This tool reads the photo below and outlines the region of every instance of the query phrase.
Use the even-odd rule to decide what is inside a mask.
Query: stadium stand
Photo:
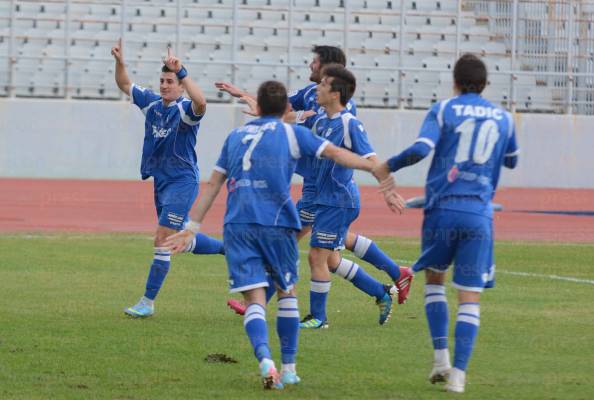
[[[459,53],[472,52],[484,58],[491,72],[489,94],[509,107],[521,111],[592,113],[592,89],[594,78],[594,34],[591,22],[594,11],[594,1],[577,1],[572,8],[564,1],[520,0],[516,16],[516,38],[512,37],[514,16],[512,1],[448,0],[226,0],[178,0],[172,0],[146,1],[135,0],[121,1],[0,0],[0,95],[120,99],[112,75],[110,46],[123,35],[126,56],[135,80],[152,77],[168,44],[193,68],[211,100],[226,101],[230,99],[209,88],[216,79],[232,79],[248,88],[257,86],[258,80],[273,77],[299,85],[306,79],[311,46],[317,44],[344,46],[346,40],[350,66],[360,78],[357,99],[361,106],[426,108],[451,89],[451,79],[442,79]],[[157,83],[153,79],[142,83],[153,88]],[[512,48],[517,51],[512,63]]]

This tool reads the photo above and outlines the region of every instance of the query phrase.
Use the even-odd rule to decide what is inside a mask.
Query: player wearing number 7
[[[479,328],[479,308],[480,292],[494,285],[493,232],[491,202],[498,183],[501,165],[511,168],[516,167],[518,151],[512,114],[480,97],[487,81],[487,72],[484,63],[474,55],[465,54],[455,63],[454,74],[456,97],[436,103],[426,116],[418,138],[413,145],[377,168],[381,173],[393,172],[420,161],[434,148],[435,152],[426,181],[426,200],[422,236],[422,254],[412,268],[414,272],[424,270],[426,275],[425,298],[425,310],[434,349],[434,363],[429,379],[433,383],[447,380],[446,391],[463,392],[465,387],[465,373]],[[455,331],[455,343],[454,364],[451,368],[448,346],[448,310],[444,287],[446,270],[454,262],[453,285],[458,291],[458,310]]]
[[[328,158],[346,167],[371,171],[374,163],[315,135],[307,128],[283,123],[281,119],[290,109],[285,88],[280,82],[268,81],[260,86],[257,97],[258,114],[262,116],[231,132],[227,138],[203,196],[193,207],[191,213],[192,220],[185,230],[168,238],[165,244],[175,252],[183,251],[197,232],[204,217],[225,182],[228,192],[224,226],[224,242],[229,273],[230,291],[242,293],[247,306],[244,318],[244,326],[258,361],[265,388],[281,388],[285,385],[298,383],[295,366],[299,329],[299,314],[295,288],[298,278],[298,252],[296,236],[301,227],[299,216],[290,195],[291,178],[300,157]],[[277,373],[269,345],[266,318],[266,287],[275,286],[278,296],[277,329],[281,350],[282,363],[281,376]],[[376,176],[377,180],[391,179],[388,173]],[[388,199],[391,193],[385,192]]]

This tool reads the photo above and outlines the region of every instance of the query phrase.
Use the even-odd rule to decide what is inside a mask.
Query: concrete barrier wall
[[[139,167],[144,125],[142,113],[134,106],[127,102],[2,99],[0,103],[0,176],[13,177],[104,179],[139,179]],[[502,186],[525,187],[579,188],[594,188],[594,117],[579,116],[529,114],[516,114],[518,137],[522,152],[519,166],[515,171],[504,170],[501,182]],[[369,133],[371,142],[381,159],[395,154],[413,142],[425,115],[425,111],[408,111],[360,109],[359,116]],[[201,125],[197,142],[197,150],[202,179],[207,179],[217,158],[224,139],[231,129],[246,122],[240,105],[209,104],[206,116]],[[401,185],[422,187],[430,160],[428,159],[399,173],[395,176]],[[359,183],[372,183],[373,179],[364,174],[356,174]]]

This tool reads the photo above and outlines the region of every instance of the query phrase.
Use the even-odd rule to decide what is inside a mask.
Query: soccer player
[[[348,167],[370,171],[375,166],[372,162],[331,144],[302,127],[285,124],[281,119],[289,109],[285,87],[280,82],[268,81],[259,86],[257,101],[260,117],[232,131],[226,140],[205,192],[190,212],[192,220],[183,231],[169,238],[165,244],[175,252],[185,249],[199,229],[202,220],[225,182],[228,190],[227,205],[224,222],[224,240],[229,273],[230,292],[241,292],[247,305],[244,320],[244,327],[253,347],[265,388],[278,388],[299,382],[295,367],[299,328],[299,314],[295,288],[298,277],[298,252],[296,236],[301,227],[297,212],[290,196],[290,182],[298,159],[303,156],[325,157]],[[268,341],[265,287],[275,286],[278,296],[277,330],[281,348],[282,366],[280,376],[273,361]],[[386,175],[377,179],[390,178]]]
[[[498,183],[501,165],[511,168],[516,166],[519,151],[516,142],[514,122],[511,114],[480,96],[487,82],[487,71],[483,62],[474,55],[465,54],[457,62],[454,69],[454,77],[456,97],[436,103],[426,116],[418,138],[413,145],[377,168],[384,173],[388,171],[395,172],[424,158],[434,149],[435,152],[426,182],[426,199],[422,237],[422,254],[412,268],[416,272],[424,270],[426,278],[425,295],[425,309],[434,349],[434,364],[429,379],[433,383],[447,380],[446,389],[453,392],[463,392],[465,388],[465,374],[479,328],[480,314],[480,295],[483,289],[494,286],[493,233],[491,202]],[[453,285],[458,291],[458,310],[455,331],[455,348],[453,369],[451,365],[448,344],[448,308],[444,285],[447,268],[454,261]]]
[[[379,324],[383,325],[390,317],[392,310],[392,296],[398,292],[393,285],[383,285],[365,272],[359,265],[341,257],[339,251],[345,248],[345,241],[350,224],[358,217],[360,209],[359,189],[353,180],[353,170],[339,165],[330,160],[319,160],[315,168],[315,198],[314,202],[315,213],[310,243],[309,261],[311,270],[310,313],[302,322],[300,327],[306,329],[327,327],[326,304],[330,283],[330,272],[335,273],[351,282],[355,287],[375,298],[380,309]],[[356,90],[356,80],[353,74],[340,64],[329,64],[324,67],[321,74],[321,82],[316,88],[317,103],[324,108],[324,113],[319,115],[313,125],[313,132],[336,145],[350,150],[376,164],[377,158],[367,138],[367,134],[361,122],[348,111],[347,104]]]
[[[200,122],[206,110],[206,100],[200,88],[188,75],[179,58],[175,57],[169,48],[160,76],[160,95],[132,83],[127,73],[120,39],[111,51],[115,59],[115,79],[118,86],[145,115],[145,133],[141,165],[141,175],[143,180],[152,176],[154,180],[154,199],[157,213],[158,223],[154,240],[154,257],[147,280],[145,293],[138,303],[124,310],[128,316],[144,318],[154,314],[154,301],[170,268],[170,252],[163,247],[164,240],[172,234],[182,229],[187,218],[189,210],[199,192],[199,174],[195,151],[196,137]],[[197,254],[224,254],[222,242],[200,233],[196,235],[185,250]],[[188,94],[189,99],[182,96],[185,90]]]
[[[345,66],[346,62],[345,54],[340,48],[333,46],[314,46],[312,50],[313,57],[309,66],[311,71],[310,78],[311,83],[302,89],[290,94],[289,99],[293,110],[297,112],[292,118],[298,123],[307,127],[311,128],[319,113],[325,111],[320,106],[317,100],[316,88],[321,79],[321,71],[324,66],[331,64],[340,64]],[[400,267],[378,247],[376,243],[364,236],[348,231],[344,245],[359,258],[373,265],[378,269],[386,272],[395,283],[398,290],[398,304],[404,303],[408,297],[413,277],[410,268]],[[298,240],[310,233],[316,211],[314,201],[316,194],[315,183],[316,177],[315,160],[303,157],[298,163],[296,172],[303,177],[302,197],[297,204],[298,210],[303,228],[298,235]],[[217,88],[232,95],[249,101],[251,95],[228,83],[222,82],[216,82]],[[244,313],[244,306],[230,299],[229,304],[237,313]],[[346,107],[351,114],[356,115],[356,105],[351,98]]]

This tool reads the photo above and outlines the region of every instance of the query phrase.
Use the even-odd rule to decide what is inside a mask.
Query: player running
[[[115,79],[118,86],[145,115],[145,133],[141,165],[141,175],[143,180],[152,176],[154,180],[154,198],[158,221],[154,242],[154,257],[151,265],[144,295],[138,303],[124,310],[127,315],[134,317],[148,317],[154,314],[154,301],[170,268],[170,252],[162,246],[167,237],[183,228],[190,208],[198,194],[199,188],[199,173],[195,150],[196,138],[200,122],[206,110],[206,100],[200,88],[188,75],[179,58],[175,57],[169,48],[161,70],[159,94],[131,82],[125,66],[121,38],[110,52],[115,58]],[[196,254],[224,254],[222,242],[209,237],[198,232],[184,251]],[[182,96],[185,90],[188,94],[189,99]]]
[[[426,200],[422,236],[422,254],[412,268],[416,272],[424,270],[426,278],[425,293],[425,309],[434,349],[434,363],[429,378],[432,383],[447,381],[446,390],[453,392],[465,392],[465,372],[472,353],[480,322],[480,294],[484,288],[493,288],[495,269],[493,254],[493,231],[491,202],[498,183],[501,165],[515,169],[519,153],[512,114],[480,97],[487,81],[487,71],[483,62],[474,55],[465,54],[457,62],[454,69],[455,97],[435,104],[426,116],[418,138],[413,145],[377,168],[382,173],[395,172],[424,158],[434,149],[435,152],[426,182]],[[444,285],[447,268],[454,261],[453,285],[458,291],[458,310],[455,331],[454,365],[452,369],[448,347],[448,308]]]
[[[290,182],[298,159],[304,156],[325,157],[347,167],[371,171],[373,163],[314,135],[306,128],[285,124],[281,119],[289,109],[285,87],[280,82],[268,81],[260,86],[257,97],[258,113],[262,116],[232,131],[227,138],[205,192],[191,211],[192,220],[183,231],[170,237],[165,244],[175,252],[183,251],[198,231],[205,215],[225,182],[229,193],[224,221],[224,239],[229,275],[230,292],[241,292],[247,305],[243,324],[253,347],[265,388],[279,388],[300,382],[295,366],[299,329],[299,314],[295,288],[298,278],[298,265],[299,259],[296,236],[301,227],[297,212],[290,196]],[[281,350],[282,366],[280,376],[273,361],[268,340],[268,329],[266,321],[266,300],[265,287],[275,286],[278,296],[277,329]],[[389,179],[388,172],[379,179]]]
[[[315,174],[315,196],[313,202],[315,214],[310,242],[309,260],[311,272],[310,313],[299,326],[305,329],[315,329],[327,326],[326,303],[331,283],[330,272],[335,273],[351,282],[357,288],[375,299],[380,309],[379,324],[382,325],[388,321],[392,313],[393,297],[398,291],[393,285],[383,285],[368,274],[358,264],[340,257],[340,250],[345,248],[346,235],[350,225],[357,217],[360,211],[359,190],[353,179],[353,170],[339,165],[330,160],[319,160],[314,168]],[[367,138],[367,134],[362,123],[348,111],[347,104],[356,90],[356,80],[353,74],[340,64],[325,65],[321,73],[321,82],[316,88],[317,103],[324,108],[324,114],[319,114],[313,125],[313,133],[328,140],[337,146],[342,147],[354,152],[376,164],[378,160]]]
[[[311,83],[304,88],[290,94],[289,98],[294,114],[290,119],[302,125],[311,128],[319,113],[325,112],[317,100],[316,88],[321,79],[321,71],[324,66],[331,64],[346,65],[346,57],[340,48],[332,46],[314,46],[312,50],[313,57],[309,67],[311,71],[310,78]],[[364,236],[349,231],[346,236],[344,246],[359,258],[373,265],[378,269],[387,273],[398,289],[398,303],[402,304],[407,300],[413,277],[410,268],[400,267],[378,247],[376,243]],[[303,228],[298,235],[298,240],[310,233],[316,212],[314,201],[316,195],[315,188],[316,173],[315,168],[315,161],[304,157],[298,163],[296,173],[303,177],[302,196],[297,205],[298,210]],[[221,90],[250,102],[251,95],[226,82],[218,82],[214,85]],[[241,315],[245,310],[245,306],[236,300],[229,300],[228,305]],[[356,116],[356,105],[351,98],[346,107],[349,112]]]

